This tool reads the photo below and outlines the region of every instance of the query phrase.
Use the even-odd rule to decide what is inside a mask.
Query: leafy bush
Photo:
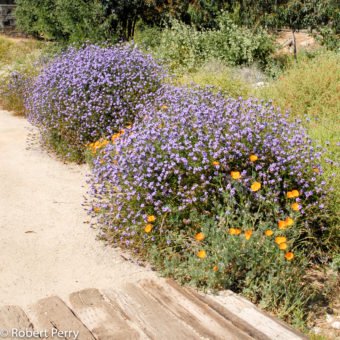
[[[110,28],[110,22],[114,17],[105,14],[105,7],[98,1],[89,0],[91,1],[75,0],[71,2],[66,0],[40,0],[39,2],[31,0],[16,0],[16,13],[15,11],[17,25],[20,30],[36,37],[60,41],[69,41],[73,42],[80,41],[101,41],[111,39],[114,37]]]
[[[76,160],[82,160],[85,145],[103,137],[109,137],[124,126],[133,122],[141,106],[153,98],[153,92],[159,88],[163,76],[161,69],[150,56],[143,54],[132,46],[101,47],[94,45],[88,45],[80,49],[70,48],[46,66],[36,80],[30,97],[27,103],[30,121],[40,129],[44,140],[60,153]]]
[[[274,49],[274,45],[270,36],[260,29],[255,33],[248,29],[240,27],[233,23],[227,13],[223,13],[218,19],[219,29],[199,31],[192,26],[189,26],[174,20],[171,24],[171,28],[167,28],[161,31],[154,30],[156,36],[160,34],[158,38],[159,44],[150,46],[150,31],[147,29],[145,40],[141,33],[137,40],[147,48],[150,47],[156,57],[160,59],[173,70],[180,72],[184,70],[195,70],[203,64],[211,59],[216,59],[224,62],[228,65],[235,65],[250,64],[257,62],[262,65],[265,65]]]

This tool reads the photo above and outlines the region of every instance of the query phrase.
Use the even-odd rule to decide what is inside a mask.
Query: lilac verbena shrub
[[[155,103],[140,110],[142,119],[123,131],[111,143],[107,142],[95,158],[91,183],[92,204],[91,212],[107,238],[117,245],[131,247],[137,251],[147,252],[154,246],[167,244],[171,233],[181,236],[182,240],[193,239],[193,234],[201,228],[197,225],[192,225],[193,213],[218,218],[216,206],[222,207],[229,217],[225,227],[233,235],[243,234],[247,237],[261,228],[274,230],[274,236],[283,237],[287,229],[297,228],[312,234],[320,232],[322,226],[314,223],[324,204],[326,191],[319,162],[321,153],[315,150],[299,121],[292,122],[270,103],[265,103],[255,99],[227,99],[200,89],[188,89],[165,86],[158,91]],[[191,243],[184,240],[178,252],[190,251]],[[199,257],[205,257],[205,253],[197,253]]]
[[[3,76],[2,82],[0,85],[0,98],[3,108],[14,112],[18,115],[25,115],[25,107],[24,100],[27,96],[30,90],[33,79],[33,73],[29,70],[16,70],[11,72],[7,75]]]
[[[127,124],[132,123],[143,105],[152,100],[154,92],[158,89],[164,76],[164,72],[150,56],[144,54],[131,45],[106,46],[86,45],[79,49],[71,47],[47,65],[36,79],[31,95],[27,102],[30,121],[40,129],[45,140],[51,144],[59,151],[66,151],[82,154],[85,145],[102,137],[108,137]]]

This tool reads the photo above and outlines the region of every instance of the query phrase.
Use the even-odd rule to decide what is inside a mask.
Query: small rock
[[[336,321],[331,324],[332,328],[339,330],[340,330],[340,321]]]
[[[255,89],[256,88],[264,87],[266,84],[266,83],[261,81],[254,84]]]
[[[320,334],[321,332],[321,328],[317,327],[314,327],[312,330],[313,333],[316,334]]]
[[[329,324],[330,323],[334,320],[332,316],[330,314],[326,314],[326,320]]]

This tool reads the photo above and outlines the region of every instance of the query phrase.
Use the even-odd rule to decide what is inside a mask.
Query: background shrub
[[[271,37],[266,33],[260,29],[255,33],[248,29],[240,27],[234,24],[227,13],[223,13],[217,19],[218,25],[218,29],[214,29],[198,31],[195,27],[187,25],[175,20],[171,21],[171,27],[162,30],[154,29],[154,35],[161,37],[156,38],[159,43],[155,47],[152,42],[150,46],[150,29],[144,31],[145,39],[142,32],[136,36],[138,42],[151,50],[154,56],[160,59],[174,71],[178,72],[182,72],[186,70],[195,70],[211,59],[221,60],[228,65],[235,65],[250,64],[257,62],[262,65],[266,65],[274,49],[274,45]]]
[[[80,49],[70,48],[46,66],[36,79],[32,93],[27,102],[30,121],[40,128],[45,141],[61,154],[70,156],[71,159],[82,159],[85,145],[104,137],[108,137],[112,135],[124,126],[133,122],[140,107],[152,98],[154,93],[160,85],[163,75],[161,69],[150,56],[143,54],[132,46],[101,47],[94,45],[88,45]]]

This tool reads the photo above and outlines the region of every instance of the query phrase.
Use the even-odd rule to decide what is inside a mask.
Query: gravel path
[[[25,119],[16,117],[5,111],[0,111],[0,284],[0,305],[11,304],[28,305],[39,299],[55,294],[63,298],[72,292],[86,288],[117,288],[127,282],[135,282],[143,278],[155,278],[155,273],[148,269],[138,266],[123,259],[119,251],[104,246],[102,242],[96,241],[96,232],[84,224],[88,217],[81,206],[86,189],[85,182],[85,174],[87,170],[86,166],[66,165],[52,158],[37,146],[28,149],[28,136],[32,128]]]

